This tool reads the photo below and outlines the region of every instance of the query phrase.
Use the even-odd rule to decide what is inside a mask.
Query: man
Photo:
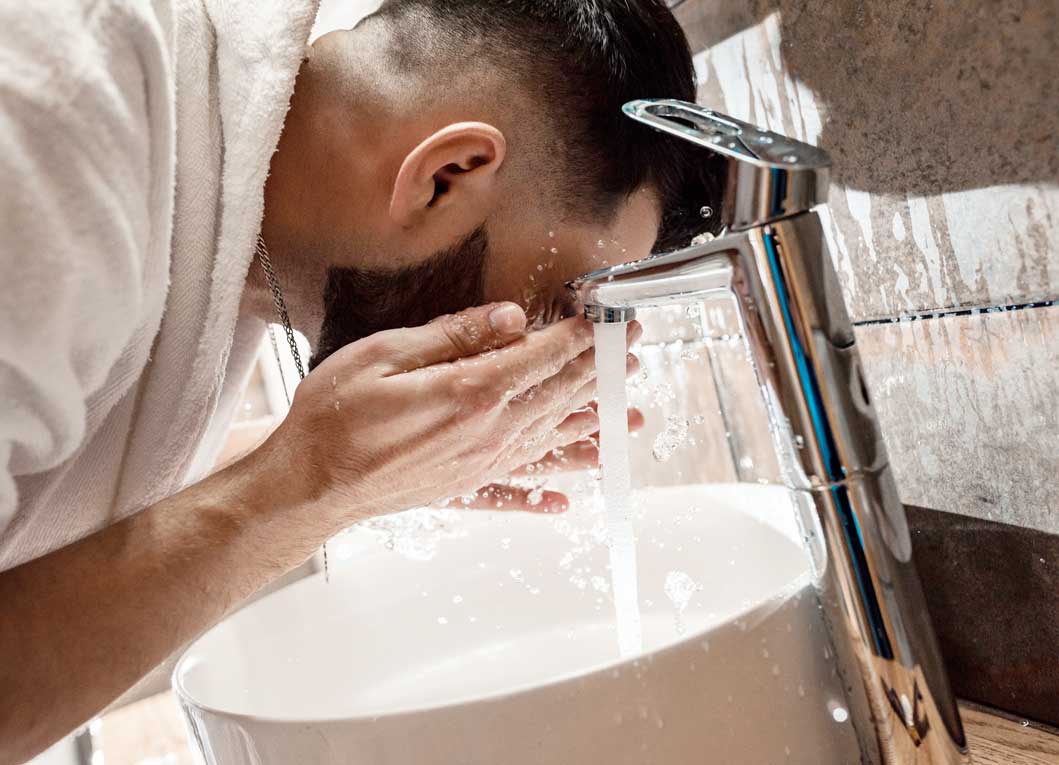
[[[359,519],[468,494],[569,444],[568,456],[595,458],[583,440],[596,429],[590,328],[575,313],[561,285],[600,265],[629,261],[682,240],[687,217],[714,199],[675,144],[621,116],[620,105],[633,97],[695,97],[687,43],[661,0],[392,0],[355,28],[326,35],[305,52],[315,8],[312,1],[54,1],[5,5],[0,12],[0,156],[4,168],[0,383],[0,765],[20,763],[95,714],[175,650],[270,580],[303,562],[326,538]],[[278,431],[248,456],[205,480],[263,331],[278,305],[313,344],[312,369]],[[549,493],[538,509],[562,510],[566,499]],[[479,494],[495,503],[495,487]],[[516,493],[513,506],[532,507]]]

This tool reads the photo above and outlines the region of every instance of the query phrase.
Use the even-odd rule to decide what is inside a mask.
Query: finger
[[[466,497],[457,498],[446,501],[445,506],[458,508],[463,507],[468,509],[514,511],[541,513],[563,513],[569,508],[569,501],[565,495],[554,491],[518,487],[502,484],[491,484]]]
[[[528,389],[512,399],[509,405],[509,413],[522,425],[532,422],[547,413],[562,407],[568,411],[584,408],[593,397],[594,393],[586,398],[582,397],[575,399],[581,391],[588,389],[594,392],[596,373],[593,349],[588,349],[564,367],[558,373],[542,383]]]
[[[479,367],[486,362],[489,366],[488,372],[510,398],[521,394],[544,381],[560,373],[566,365],[593,346],[593,331],[590,323],[580,317],[574,317],[560,322],[540,331],[530,333],[516,342],[498,350],[487,362],[481,359],[465,359],[459,362],[457,373],[466,375],[468,367]],[[627,331],[629,345],[642,329],[637,322],[630,322]]]
[[[585,439],[551,451],[538,461],[524,466],[513,472],[513,475],[528,476],[592,469],[598,466],[599,450],[598,446],[599,432],[590,435]],[[645,420],[643,413],[637,409],[629,409],[628,422],[630,433],[644,428]]]
[[[564,416],[571,412],[589,407],[596,397],[596,379],[594,363],[586,370],[580,366],[582,357],[592,352],[587,352],[570,364],[559,374],[511,402],[509,406],[511,414],[521,423],[542,421],[548,426],[555,421],[554,413]],[[630,353],[627,357],[627,376],[631,377],[639,371],[640,363],[637,357]]]
[[[517,469],[528,463],[538,462],[552,451],[583,440],[599,429],[599,421],[597,413],[590,407],[572,413],[557,424],[545,423],[538,424],[535,429],[524,431],[520,436],[520,447],[510,456],[502,472],[508,473]]]
[[[593,332],[590,324],[582,318],[576,317],[565,320],[545,329],[530,333],[518,341],[500,350],[490,362],[492,366],[490,373],[509,398],[519,395],[560,373],[570,362],[580,357],[593,346]],[[591,353],[585,355],[588,366],[594,366],[593,357]],[[468,360],[464,365],[474,364]]]
[[[551,451],[540,459],[523,466],[512,472],[513,477],[534,477],[562,472],[569,472],[592,469],[598,466],[598,457],[599,453],[597,437],[591,437]]]
[[[372,345],[371,352],[377,355],[385,375],[396,374],[472,356],[504,346],[524,336],[527,321],[525,312],[515,303],[499,303],[469,309],[453,315],[442,316],[421,327],[386,331],[368,338]]]

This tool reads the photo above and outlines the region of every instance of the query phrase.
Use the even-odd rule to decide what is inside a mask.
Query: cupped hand
[[[526,465],[556,460],[555,452],[576,443],[575,452],[589,448],[579,445],[598,430],[598,416],[590,404],[596,395],[592,326],[582,318],[568,319],[540,331],[526,333],[526,315],[517,305],[506,303],[470,309],[454,316],[445,316],[421,327],[382,332],[352,344],[333,354],[300,384],[288,416],[257,452],[296,483],[307,512],[328,526],[329,534],[364,518],[436,503],[450,497],[472,495],[484,486],[486,496],[503,490],[492,485]],[[522,505],[527,509],[562,510],[566,499],[549,493],[539,503]],[[630,343],[639,332],[638,324],[630,325]]]

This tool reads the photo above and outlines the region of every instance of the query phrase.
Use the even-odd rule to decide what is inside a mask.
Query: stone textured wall
[[[1059,232],[1059,145],[1056,133],[1059,97],[1055,83],[1057,4],[1025,0],[881,0],[877,2],[782,0],[723,3],[716,0],[688,0],[675,10],[693,43],[701,104],[825,148],[835,158],[834,182],[824,216],[829,243],[850,310],[905,502],[1059,533]]]

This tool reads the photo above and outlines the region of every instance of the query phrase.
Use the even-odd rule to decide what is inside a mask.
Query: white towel
[[[262,215],[264,185],[316,11],[316,0],[152,0],[52,0],[4,4],[0,9],[0,441],[0,571],[79,539],[197,480],[212,461],[252,363],[263,325],[238,310]]]

